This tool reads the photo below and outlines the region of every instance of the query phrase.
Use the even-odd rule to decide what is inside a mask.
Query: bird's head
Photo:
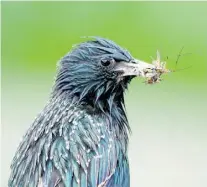
[[[155,65],[147,63],[137,59],[133,58],[129,52],[110,40],[98,37],[95,37],[94,40],[87,41],[75,46],[71,52],[70,52],[61,59],[59,63],[58,73],[56,79],[54,93],[67,93],[69,97],[75,98],[80,101],[87,102],[93,105],[97,103],[108,103],[108,105],[113,102],[116,97],[122,99],[123,93],[131,79],[137,76],[143,77],[150,78],[156,75],[156,69]]]

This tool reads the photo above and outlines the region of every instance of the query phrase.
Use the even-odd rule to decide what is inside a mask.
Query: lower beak
[[[121,62],[117,63],[117,65],[114,70],[122,73],[121,76],[133,76],[148,77],[146,78],[154,76],[156,73],[156,69],[155,65],[151,64],[135,59],[133,61],[129,62]]]

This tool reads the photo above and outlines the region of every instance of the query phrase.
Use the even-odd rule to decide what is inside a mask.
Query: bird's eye
[[[113,60],[115,59],[101,59],[101,65],[105,67],[107,67],[113,65],[115,61]]]

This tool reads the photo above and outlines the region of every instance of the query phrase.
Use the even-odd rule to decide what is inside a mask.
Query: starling
[[[59,61],[57,73],[51,95],[49,101],[41,112],[36,118],[26,133],[16,152],[11,165],[11,173],[8,184],[9,187],[130,187],[129,165],[127,153],[128,141],[128,137],[130,130],[125,111],[124,96],[124,92],[132,79],[137,76],[142,77],[151,78],[156,76],[156,66],[133,58],[129,52],[110,40],[98,37],[93,37],[92,39],[77,45]]]

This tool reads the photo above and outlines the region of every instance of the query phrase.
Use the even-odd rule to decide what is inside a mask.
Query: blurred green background
[[[156,186],[163,187],[207,187],[207,136],[206,103],[207,47],[207,2],[2,2],[1,12],[2,24],[2,102],[2,187],[6,187],[9,173],[9,165],[21,138],[38,112],[42,109],[48,98],[54,79],[57,61],[70,50],[72,45],[84,41],[83,36],[101,36],[113,40],[130,51],[135,58],[151,62],[150,56],[156,56],[156,50],[159,49],[163,60],[167,60],[168,67],[173,69],[180,49],[184,46],[184,53],[191,53],[180,58],[177,68],[193,67],[165,76],[162,83],[151,86],[142,84],[143,80],[136,79],[132,81],[126,94],[127,113],[132,130],[132,134],[130,138],[129,154],[131,173],[131,187],[139,186],[146,187]]]

